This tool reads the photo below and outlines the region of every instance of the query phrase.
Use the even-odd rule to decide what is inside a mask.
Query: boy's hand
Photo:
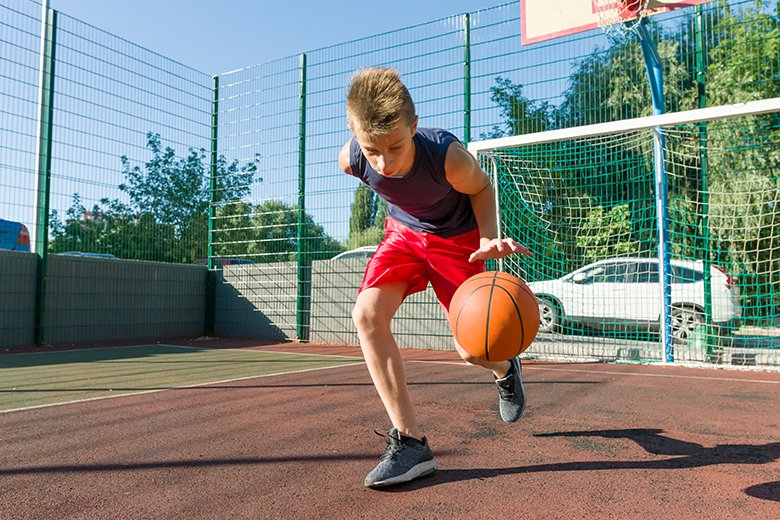
[[[482,244],[479,249],[472,253],[469,258],[469,262],[474,262],[479,260],[494,259],[499,259],[514,253],[519,253],[525,255],[531,256],[532,252],[525,246],[511,239],[496,239],[489,240],[483,239]]]

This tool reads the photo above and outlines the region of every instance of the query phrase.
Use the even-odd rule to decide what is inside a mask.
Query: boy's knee
[[[355,325],[359,329],[363,329],[369,326],[374,321],[375,317],[368,306],[359,302],[353,307],[352,314],[352,319]]]
[[[468,353],[464,351],[460,351],[458,352],[461,358],[467,363],[473,365],[481,365],[481,359]]]

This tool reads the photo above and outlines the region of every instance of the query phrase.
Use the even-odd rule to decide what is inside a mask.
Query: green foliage
[[[186,157],[179,158],[171,147],[162,148],[159,134],[148,133],[146,143],[152,157],[142,166],[132,166],[128,157],[121,157],[122,170],[126,181],[118,187],[129,198],[129,204],[116,200],[103,199],[89,210],[82,205],[80,194],[74,194],[72,204],[63,220],[57,211],[52,211],[50,252],[76,251],[110,253],[120,258],[189,263],[207,256],[209,199],[211,187],[207,171],[205,150],[190,150]],[[250,195],[252,183],[262,181],[254,178],[259,165],[259,156],[240,167],[238,161],[229,162],[221,155],[216,166],[214,237],[215,256],[230,257],[250,256],[257,261],[277,261],[294,259],[297,252],[297,209],[276,201],[270,201],[256,207],[242,200]],[[340,244],[325,234],[308,213],[304,218],[305,243],[312,258],[329,257],[340,250]]]
[[[387,211],[386,202],[377,196],[367,185],[361,183],[355,191],[354,200],[351,206],[349,237],[345,246],[347,250],[362,246],[378,244],[384,237],[384,223]]]
[[[480,135],[481,140],[543,131],[551,128],[551,122],[553,115],[553,110],[547,102],[535,102],[523,94],[523,84],[514,84],[511,80],[498,76],[496,80],[496,85],[491,87],[491,99],[500,109],[503,125],[495,124],[490,131]]]
[[[740,280],[746,317],[758,320],[780,314],[780,293],[771,277],[780,271],[780,244],[777,240],[780,218],[780,117],[775,114],[707,124],[702,136],[693,128],[667,136],[667,171],[672,252],[676,257],[701,258],[706,254]],[[598,258],[655,250],[657,245],[651,139],[597,144],[593,141],[556,143],[516,151],[523,159],[514,159],[511,168],[522,180],[501,177],[503,231],[530,246],[542,260],[526,260],[534,264],[528,275],[535,279],[554,277]],[[698,21],[692,8],[676,32],[663,29],[652,19],[650,28],[664,67],[665,104],[668,112],[697,108],[703,93],[708,107],[780,96],[780,4],[757,1],[740,3],[718,2],[702,17],[705,34],[697,34]],[[523,86],[500,76],[490,92],[502,118],[482,139],[639,117],[651,114],[651,98],[641,47],[635,38],[624,43],[597,49],[574,65],[562,103],[555,107],[524,97]],[[696,44],[704,41],[704,75],[696,71]]]
[[[298,250],[298,208],[294,205],[288,205],[278,200],[270,200],[254,208],[251,223],[251,228],[243,235],[248,239],[247,252],[256,262],[271,262],[292,261],[296,259]],[[301,248],[310,260],[326,259],[331,257],[342,250],[340,243],[326,234],[321,226],[315,223],[311,215],[305,214],[303,222],[303,232],[304,236]]]
[[[560,126],[578,126],[652,115],[651,94],[641,45],[633,38],[621,44],[612,46],[605,50],[596,49],[580,63],[570,77],[564,101],[557,111],[556,118]],[[687,110],[696,106],[695,88],[688,78],[691,72],[686,69],[685,57],[680,54],[679,44],[673,37],[665,40],[665,35],[656,29],[654,36],[664,69],[664,95],[667,111]]]
[[[363,246],[379,244],[384,238],[384,229],[376,226],[373,226],[350,235],[346,243],[344,249],[349,250]]]
[[[632,240],[632,225],[628,205],[616,205],[605,213],[603,206],[592,208],[580,229],[576,240],[577,244],[583,251],[583,259],[587,263],[606,258],[629,255],[637,252],[636,241]]]
[[[64,222],[55,209],[52,213],[50,251],[54,253],[75,250],[87,252],[109,253],[121,258],[188,263],[207,256],[209,195],[211,189],[207,172],[205,150],[190,149],[186,157],[179,158],[171,147],[162,148],[160,135],[150,132],[147,136],[147,145],[152,157],[142,166],[132,166],[126,155],[120,158],[126,182],[119,185],[119,189],[128,196],[129,204],[116,199],[103,199],[88,211],[82,204],[79,194],[74,194],[72,206],[67,210]],[[239,199],[249,194],[252,183],[262,181],[254,178],[259,162],[259,156],[240,167],[238,161],[227,162],[221,155],[217,163],[216,200],[221,201]],[[225,210],[221,207],[216,214]]]
[[[350,235],[364,230],[373,225],[376,214],[376,203],[375,205],[376,196],[367,185],[360,183],[354,194],[354,200],[351,206],[350,225]]]

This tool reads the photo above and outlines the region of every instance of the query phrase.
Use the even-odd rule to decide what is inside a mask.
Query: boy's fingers
[[[533,254],[527,247],[512,240],[499,240],[497,239],[485,244],[471,254],[468,260],[471,263],[480,259],[493,258],[493,254],[498,254],[497,258],[505,256],[511,253],[519,253],[525,255],[532,256]]]

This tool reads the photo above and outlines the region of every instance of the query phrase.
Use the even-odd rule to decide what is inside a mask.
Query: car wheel
[[[539,298],[538,301],[540,316],[540,323],[539,332],[549,333],[558,331],[560,329],[561,321],[561,312],[558,306],[547,298]]]
[[[695,330],[703,324],[703,318],[700,312],[694,308],[684,307],[672,309],[671,318],[672,332],[674,339],[687,340]]]

